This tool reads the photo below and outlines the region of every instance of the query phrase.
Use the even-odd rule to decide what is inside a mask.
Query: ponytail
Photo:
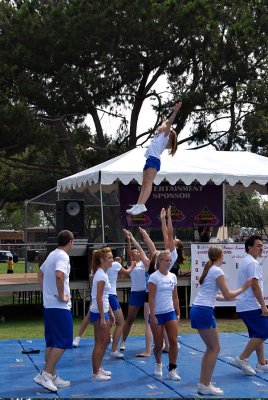
[[[203,273],[202,274],[199,280],[199,281],[200,286],[203,282],[208,273],[210,268],[212,267],[213,263],[211,260],[208,260],[204,267]]]
[[[199,279],[199,284],[201,285],[203,282],[208,273],[210,268],[213,266],[214,262],[218,260],[222,255],[222,248],[217,246],[213,246],[209,248],[208,253],[209,260],[207,262],[204,267],[203,273]]]
[[[166,148],[169,149],[169,154],[170,156],[171,154],[173,157],[177,150],[177,132],[176,134],[175,130],[171,129],[169,135],[169,139]]]
[[[93,251],[92,259],[91,263],[91,267],[94,275],[95,273],[100,266],[101,264],[101,258],[105,257],[110,251],[111,253],[111,248],[109,247],[105,247]]]

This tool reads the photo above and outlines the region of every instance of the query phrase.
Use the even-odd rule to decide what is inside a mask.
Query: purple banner
[[[147,210],[145,213],[135,216],[129,215],[125,212],[131,205],[135,204],[138,198],[141,185],[133,184],[126,185],[120,184],[120,202],[122,221],[125,226],[140,226],[161,227],[160,212],[163,207],[167,209],[170,205],[173,224],[174,227],[212,226],[221,226],[223,217],[222,214],[223,205],[222,192],[222,185],[218,186],[214,185],[206,185],[204,186],[196,184],[188,185],[181,184],[173,185],[167,184],[153,185],[152,193],[146,204]]]

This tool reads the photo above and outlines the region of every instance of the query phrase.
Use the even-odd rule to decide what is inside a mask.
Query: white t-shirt
[[[119,271],[121,270],[122,266],[120,263],[116,262],[112,262],[111,266],[108,269],[107,273],[108,277],[111,287],[109,294],[113,294],[115,295],[117,294],[116,289],[116,284],[118,276]]]
[[[166,147],[169,139],[169,135],[165,136],[164,133],[159,133],[161,132],[156,131],[154,136],[152,139],[150,144],[145,153],[145,157],[147,158],[150,156],[157,157],[159,160],[162,153]]]
[[[263,293],[263,283],[262,270],[261,266],[257,260],[253,257],[251,255],[247,254],[241,262],[239,266],[237,286],[241,287],[246,280],[250,278],[256,278],[262,293]],[[254,310],[261,308],[261,306],[255,296],[252,290],[252,287],[250,287],[238,296],[238,300],[236,304],[236,308],[237,312],[240,312]]]
[[[99,309],[97,303],[97,286],[98,282],[104,281],[105,283],[102,299],[103,303],[103,309],[104,313],[108,312],[109,308],[109,300],[108,296],[110,292],[111,288],[107,273],[101,268],[98,268],[98,269],[95,274],[93,279],[91,295],[91,300],[90,311],[97,313],[99,313]]]
[[[70,267],[70,260],[68,254],[64,250],[60,249],[56,249],[50,253],[40,268],[43,273],[43,304],[45,308],[50,308],[71,309],[71,300],[67,303],[57,300],[58,292],[56,284],[56,271],[62,271],[64,274],[64,294],[71,298],[70,291],[69,281]]]
[[[150,275],[148,283],[152,283],[156,285],[156,289],[154,302],[155,310],[155,314],[167,313],[174,310],[173,297],[173,292],[174,288],[177,284],[177,278],[175,274],[168,272],[167,275],[163,275],[158,269],[157,271]]]
[[[211,307],[215,307],[216,297],[219,291],[219,289],[216,281],[218,277],[222,275],[224,276],[224,274],[223,270],[215,265],[212,265],[212,266],[209,270],[202,284],[199,284],[198,288],[198,292],[196,297],[193,302],[194,305],[198,305]]]
[[[145,267],[142,261],[141,261],[137,263],[133,269],[130,274],[131,282],[131,291],[145,291],[146,289],[146,279],[145,274],[146,272]]]

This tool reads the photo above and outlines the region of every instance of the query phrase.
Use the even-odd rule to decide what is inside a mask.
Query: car
[[[0,250],[0,262],[5,262],[10,258],[8,257],[12,257],[13,260],[13,256],[11,252],[7,250]]]

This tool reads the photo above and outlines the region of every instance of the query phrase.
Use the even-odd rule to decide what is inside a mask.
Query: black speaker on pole
[[[56,203],[56,229],[58,234],[62,230],[69,230],[73,233],[75,237],[80,237],[84,236],[84,200],[57,200]]]

